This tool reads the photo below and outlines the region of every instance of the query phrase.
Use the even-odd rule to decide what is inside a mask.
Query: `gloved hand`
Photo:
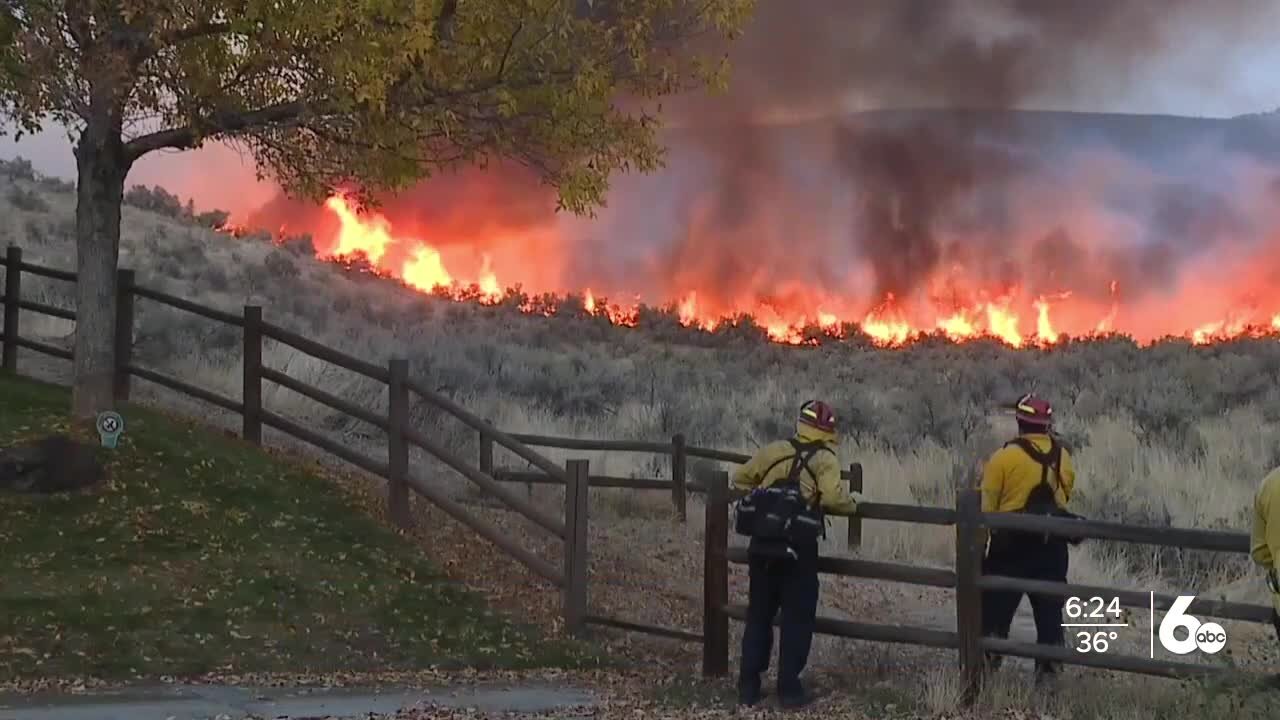
[[[867,497],[864,493],[857,491],[850,491],[850,495],[856,504],[861,504],[868,501]]]

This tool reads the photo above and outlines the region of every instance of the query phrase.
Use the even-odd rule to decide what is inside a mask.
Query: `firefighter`
[[[761,700],[761,674],[768,668],[772,651],[774,618],[781,612],[777,688],[779,704],[786,708],[801,707],[812,700],[799,679],[810,651],[815,622],[819,587],[817,567],[819,529],[811,539],[798,542],[752,537],[749,547],[749,605],[742,640],[742,653],[738,686],[740,704],[752,706]],[[801,407],[794,437],[765,445],[733,474],[733,485],[737,491],[758,493],[781,492],[781,487],[798,487],[798,495],[811,507],[833,515],[854,515],[861,495],[849,492],[841,481],[840,464],[834,446],[837,442],[835,414],[825,402],[810,400]],[[819,525],[823,524],[820,511],[815,516]]]
[[[1075,473],[1070,454],[1052,434],[1052,406],[1045,400],[1028,393],[1015,402],[1014,410],[1019,435],[992,454],[984,468],[981,489],[983,512],[1018,512],[1075,517],[1065,511],[1074,487]],[[996,530],[991,532],[983,565],[984,574],[1066,583],[1068,568],[1068,540],[1047,534]],[[1019,591],[989,590],[982,594],[982,631],[985,636],[1007,637],[1023,593]],[[1065,639],[1062,624],[1063,598],[1028,593],[1039,645],[1062,646]],[[1035,663],[1037,682],[1053,677],[1058,669],[1056,663],[1039,660]],[[999,656],[988,656],[989,667],[994,670],[1002,662]]]
[[[1278,641],[1280,641],[1280,468],[1272,470],[1263,480],[1255,497],[1251,539],[1251,557],[1264,570],[1267,583],[1272,594],[1273,607],[1272,622],[1276,632]]]

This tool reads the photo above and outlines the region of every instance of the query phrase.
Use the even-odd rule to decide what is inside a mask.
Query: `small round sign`
[[[112,411],[98,413],[96,425],[103,446],[109,448],[116,448],[119,436],[124,432],[124,419],[119,413]]]

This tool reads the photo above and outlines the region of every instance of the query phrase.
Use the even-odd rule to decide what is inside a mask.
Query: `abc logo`
[[[1161,621],[1159,632],[1160,644],[1170,652],[1180,655],[1185,655],[1197,649],[1209,654],[1215,654],[1224,648],[1227,640],[1225,631],[1218,623],[1212,622],[1202,623],[1196,618],[1185,613],[1195,596],[1179,596]],[[1185,629],[1186,637],[1180,638],[1175,635],[1176,629]]]

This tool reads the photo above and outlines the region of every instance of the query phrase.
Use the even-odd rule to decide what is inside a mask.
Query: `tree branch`
[[[496,75],[498,79],[504,78],[508,61],[517,37],[524,28],[524,23],[518,23],[516,29],[509,38],[500,61]]]
[[[311,106],[301,100],[278,104],[253,111],[238,113],[218,113],[208,118],[184,127],[166,129],[136,138],[126,144],[125,151],[128,158],[134,160],[149,152],[163,148],[192,149],[200,138],[213,134],[229,134],[296,121],[311,110]]]
[[[66,3],[65,12],[67,30],[80,49],[87,49],[94,41],[91,22],[91,13],[89,5],[83,0],[70,0]]]
[[[457,0],[444,0],[439,16],[436,18],[434,30],[435,36],[438,40],[450,40],[452,37],[453,29],[457,8]]]
[[[160,37],[159,47],[165,47],[182,43],[189,40],[221,34],[231,30],[232,24],[226,21],[208,21],[176,29],[168,33],[164,33]]]

